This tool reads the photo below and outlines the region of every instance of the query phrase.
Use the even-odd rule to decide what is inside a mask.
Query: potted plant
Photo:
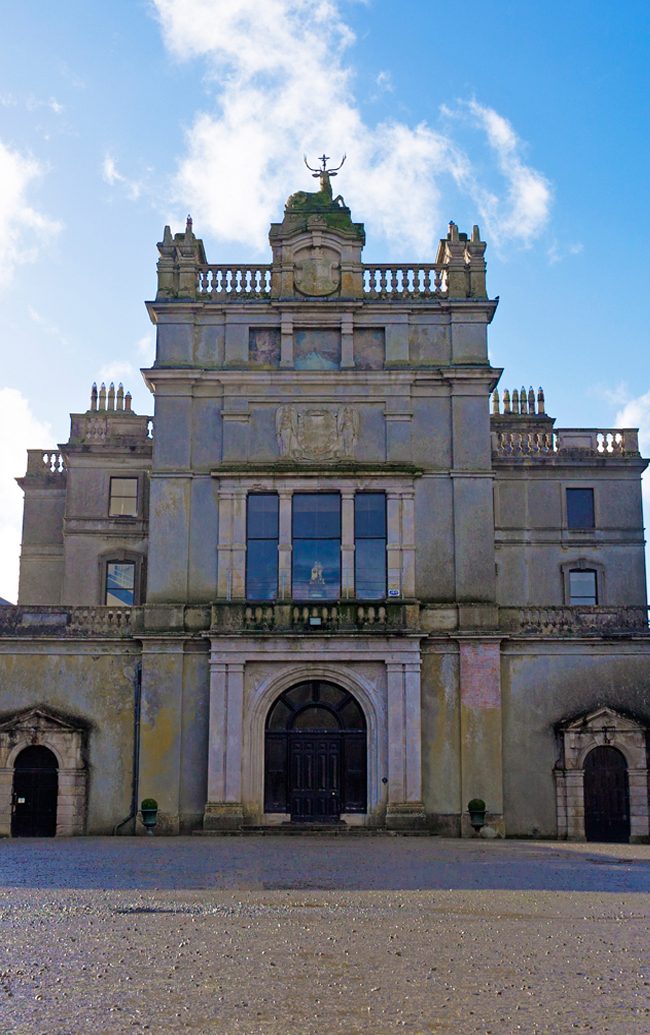
[[[469,801],[467,807],[470,818],[470,823],[475,831],[478,833],[485,824],[486,808],[485,800],[474,798]]]
[[[153,835],[157,820],[158,804],[156,800],[152,798],[144,798],[141,803],[141,811],[142,821],[146,829],[147,834]]]

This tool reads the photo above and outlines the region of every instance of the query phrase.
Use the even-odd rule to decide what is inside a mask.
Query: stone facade
[[[364,232],[322,173],[320,192],[291,195],[282,222],[271,226],[271,265],[210,265],[192,227],[159,243],[158,292],[147,308],[157,330],[156,362],[143,375],[155,398],[155,417],[135,415],[121,388],[93,389],[89,410],[72,415],[70,440],[55,450],[30,450],[28,457],[19,605],[0,609],[0,833],[10,833],[12,767],[23,743],[50,745],[60,762],[58,833],[107,832],[131,815],[139,798],[152,795],[160,803],[159,830],[168,833],[273,825],[304,819],[469,836],[472,832],[465,806],[471,797],[485,799],[489,825],[509,835],[584,838],[581,771],[606,714],[626,760],[631,838],[648,837],[647,729],[650,724],[650,675],[640,480],[644,467],[634,429],[556,429],[541,391],[501,391],[487,352],[487,329],[498,303],[487,296],[483,241],[476,226],[467,236],[452,223],[433,263],[363,264]],[[292,713],[281,730],[272,725],[281,698]],[[256,531],[254,505],[266,514]],[[329,758],[318,779],[308,772]]]

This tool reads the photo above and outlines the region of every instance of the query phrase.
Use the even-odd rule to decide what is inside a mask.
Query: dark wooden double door
[[[293,821],[312,822],[337,822],[341,811],[341,770],[342,750],[341,735],[329,732],[321,734],[301,732],[288,735],[289,809]]]
[[[13,837],[52,837],[56,835],[58,783],[58,770],[55,755],[48,749],[41,746],[31,746],[24,749],[17,758],[14,772],[12,802],[12,822],[11,831]]]
[[[367,807],[366,788],[367,775],[366,726],[362,710],[353,696],[342,688],[324,681],[308,681],[288,689],[276,700],[267,718],[265,742],[265,812],[289,813],[293,822],[320,823],[337,822],[342,813],[365,812]]]
[[[610,746],[599,746],[590,751],[585,760],[584,771],[584,789],[585,835],[588,841],[613,842],[629,842],[630,832],[629,785],[626,760],[619,750]]]

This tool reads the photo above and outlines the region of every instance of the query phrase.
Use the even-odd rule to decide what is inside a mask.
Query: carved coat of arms
[[[297,291],[305,295],[319,297],[331,295],[339,289],[340,283],[340,267],[339,256],[333,249],[325,248],[308,249],[303,258],[298,252],[294,268],[294,284]]]
[[[335,410],[319,408],[304,409],[288,405],[279,407],[276,413],[276,433],[280,455],[293,460],[302,461],[319,461],[324,462],[350,458],[354,455],[359,429],[359,418],[355,408],[348,406]]]

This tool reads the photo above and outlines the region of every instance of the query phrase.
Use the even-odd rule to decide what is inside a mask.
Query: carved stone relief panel
[[[323,297],[333,294],[339,290],[341,278],[340,267],[340,256],[336,250],[326,247],[311,247],[295,252],[294,283],[296,291],[306,296]]]
[[[281,457],[304,462],[311,461],[330,462],[353,457],[359,433],[359,418],[355,408],[348,406],[335,409],[315,408],[306,408],[288,405],[279,407],[276,413],[276,435]]]

